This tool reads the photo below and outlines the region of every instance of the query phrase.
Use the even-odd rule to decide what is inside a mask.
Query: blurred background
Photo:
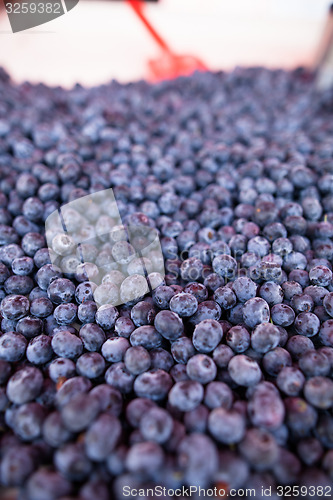
[[[330,2],[326,0],[231,0],[161,0],[157,3],[144,4],[144,12],[175,52],[182,54],[192,54],[203,60],[210,70],[229,69],[237,65],[260,65],[289,68],[302,65],[311,66],[314,62],[325,23]],[[147,77],[147,60],[159,57],[160,49],[137,17],[127,2],[81,0],[72,11],[47,24],[16,34],[12,34],[6,13],[2,10],[0,16],[0,63],[18,83],[25,80],[69,87],[77,82],[87,85],[95,85],[114,79],[124,82]]]

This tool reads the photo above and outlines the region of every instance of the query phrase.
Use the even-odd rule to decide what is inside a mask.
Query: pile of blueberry
[[[25,83],[16,86],[2,69],[0,77],[0,485],[17,489],[18,500],[105,500],[123,498],[123,487],[144,488],[160,485],[175,489],[182,485],[207,487],[252,488],[271,487],[274,500],[276,485],[332,486],[333,477],[333,93],[315,94],[311,75],[300,69],[291,72],[236,68],[232,73],[200,74],[152,86],[145,82],[123,85],[115,82],[88,90],[78,85],[69,90]],[[117,265],[111,215],[106,204],[103,216],[91,206],[86,218],[110,232],[89,230],[84,250],[90,273],[88,278],[69,240],[56,238],[48,249],[45,231],[45,220],[62,206],[112,187],[124,226],[154,228],[163,251],[165,277],[137,298]],[[101,265],[108,270],[109,297],[96,300]],[[124,264],[129,275],[141,276],[150,263],[146,257],[141,271],[130,250]],[[60,267],[51,259],[55,252],[63,261]],[[112,301],[121,289],[122,303]]]

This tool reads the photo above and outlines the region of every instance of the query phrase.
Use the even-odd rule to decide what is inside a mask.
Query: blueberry
[[[287,367],[292,365],[292,361],[289,352],[281,347],[276,347],[276,348],[267,352],[264,356],[262,362],[264,370],[270,375],[274,377],[278,375],[283,368],[287,366]]]
[[[163,370],[157,369],[144,373],[140,374],[135,380],[134,385],[134,390],[138,397],[148,398],[154,401],[163,400],[168,394],[172,385],[172,381],[170,375]]]
[[[226,342],[229,347],[236,353],[240,353],[244,352],[249,348],[250,344],[250,335],[247,329],[242,325],[237,325],[229,329],[226,335]]]
[[[9,295],[3,299],[0,305],[0,310],[5,318],[12,320],[17,320],[26,316],[29,311],[30,303],[29,305],[29,300],[25,297],[21,295]]]
[[[297,451],[298,455],[305,464],[309,466],[313,465],[319,461],[323,454],[323,448],[320,442],[315,438],[304,438],[299,441],[297,445]]]
[[[276,348],[279,344],[280,340],[280,332],[278,328],[270,323],[262,323],[256,327],[252,334],[251,339],[251,345],[254,350],[260,353],[265,353],[271,350]]]
[[[228,365],[228,370],[229,374],[233,381],[239,385],[249,387],[257,384],[260,380],[262,375],[258,363],[254,360],[247,356],[242,354],[240,354],[231,358]]]
[[[287,255],[292,252],[293,248],[293,246],[291,242],[288,238],[284,237],[280,237],[273,241],[272,248],[273,252],[283,257]]]
[[[286,345],[286,347],[288,351],[295,360],[297,360],[301,357],[303,353],[314,348],[314,345],[310,338],[298,335],[293,335],[295,336],[290,337]]]
[[[67,429],[72,432],[80,432],[87,428],[95,419],[99,412],[100,408],[97,400],[88,394],[82,393],[78,393],[71,398],[70,401],[63,405],[61,409],[61,414],[62,420]]]
[[[331,292],[331,293],[325,296],[323,302],[323,306],[324,306],[327,313],[328,314],[332,317],[333,317],[333,292]]]
[[[3,245],[7,245],[15,243],[18,241],[18,235],[15,229],[9,226],[2,224],[0,224],[0,244]]]
[[[237,300],[237,298],[234,292],[230,287],[224,286],[216,289],[214,293],[214,299],[222,308],[223,309],[230,309],[236,304]]]
[[[302,294],[302,290],[303,291],[301,286],[298,282],[294,281],[287,281],[281,284],[282,287],[285,299],[289,301],[296,295]]]
[[[126,352],[130,345],[127,339],[123,337],[112,337],[107,339],[102,346],[101,351],[103,356],[107,361],[111,362],[115,362],[122,361]]]
[[[160,311],[156,316],[154,321],[154,325],[157,331],[165,338],[172,341],[175,340],[181,336],[184,330],[183,322],[179,316],[175,312],[164,310],[166,311]]]
[[[90,396],[96,399],[102,412],[114,415],[118,417],[121,413],[123,408],[123,401],[122,394],[116,389],[106,384],[99,384],[90,391]]]
[[[129,471],[133,473],[143,475],[148,477],[153,474],[157,471],[163,466],[164,460],[164,454],[162,448],[157,443],[146,441],[147,442],[138,443],[132,446],[129,451],[126,458],[126,466]]]
[[[184,260],[182,264],[181,265],[181,276],[184,281],[189,281],[200,280],[200,279],[203,275],[203,266],[202,261],[194,257],[190,257],[189,259]]]
[[[141,346],[149,350],[150,349],[157,348],[161,345],[162,341],[162,337],[155,327],[149,325],[145,325],[134,330],[130,336],[130,343],[134,346]]]
[[[150,351],[151,367],[153,369],[161,369],[167,372],[169,372],[172,367],[173,367],[174,363],[174,361],[172,355],[166,350],[162,348],[155,348],[157,349],[153,349]]]
[[[217,408],[221,407],[226,409],[230,409],[232,405],[233,399],[233,394],[230,388],[223,382],[215,381],[210,383],[206,386],[205,391],[204,402],[207,407],[211,409]]]
[[[80,304],[87,300],[92,301],[94,300],[94,292],[97,286],[93,283],[88,281],[84,281],[77,286],[75,292],[75,296],[76,302]]]
[[[216,320],[210,319],[206,319],[197,324],[194,330],[193,337],[193,345],[199,352],[203,353],[207,353],[213,351],[222,339],[223,333],[221,325]]]
[[[12,362],[16,362],[22,359],[25,353],[27,345],[27,341],[21,334],[13,332],[7,332],[0,336],[0,359],[5,361]]]
[[[58,324],[61,325],[70,325],[70,324],[74,323],[77,318],[77,309],[78,309],[76,305],[72,303],[65,303],[57,306],[54,310],[54,317]]]
[[[3,264],[9,267],[11,267],[13,261],[17,258],[24,256],[24,252],[21,247],[17,244],[12,243],[12,244],[5,245],[0,248],[0,259]]]
[[[171,436],[173,429],[173,420],[167,411],[161,408],[153,407],[149,409],[140,422],[140,430],[142,435],[144,439],[148,441],[152,441],[157,443],[162,444],[169,440]]]
[[[295,328],[296,332],[307,337],[311,337],[315,335],[319,332],[320,326],[320,322],[317,316],[310,312],[302,312],[296,317],[295,322]]]
[[[321,343],[325,346],[333,347],[333,320],[328,320],[323,323],[322,324],[319,331],[319,338]]]
[[[133,375],[137,375],[141,373],[145,372],[149,369],[151,364],[151,360],[150,356],[148,352],[144,347],[140,346],[129,347],[126,352],[124,356],[124,362],[127,370]]]
[[[235,259],[229,255],[225,254],[220,254],[215,257],[212,263],[214,272],[216,273],[224,278],[231,279],[235,277],[237,269],[237,263]]]
[[[44,206],[42,202],[39,198],[35,197],[28,197],[24,202],[22,208],[23,215],[29,220],[33,222],[37,222],[42,219],[44,208]]]
[[[43,365],[52,359],[53,355],[53,350],[51,344],[51,338],[46,335],[38,335],[30,341],[27,347],[26,355],[28,360],[33,364],[39,365]]]
[[[91,351],[99,351],[102,345],[105,341],[105,334],[102,328],[97,325],[93,323],[88,323],[80,327],[79,335],[83,345],[86,350]]]
[[[316,424],[318,417],[316,410],[309,404],[303,399],[299,397],[290,397],[285,400],[286,418],[286,422],[290,430],[294,436],[298,437],[302,437],[307,436]]]
[[[190,319],[190,322],[195,325],[206,319],[210,319],[219,320],[222,313],[221,308],[218,303],[212,300],[207,300],[199,303],[197,311]]]
[[[70,280],[63,278],[58,278],[51,282],[47,289],[48,296],[51,301],[55,304],[59,304],[71,302],[74,296],[75,290],[75,286]]]
[[[44,297],[40,297],[32,300],[30,306],[30,311],[32,315],[37,317],[40,318],[44,318],[50,315],[53,311],[53,307],[52,303],[48,298]]]
[[[209,411],[206,406],[202,405],[198,405],[195,409],[189,411],[184,414],[184,422],[186,429],[190,432],[197,432],[202,433],[206,432],[208,419]]]
[[[248,409],[248,413],[252,424],[256,427],[272,431],[280,428],[283,423],[285,415],[285,410],[283,402],[278,391],[273,384],[266,382],[261,382],[254,388],[252,393],[249,398]],[[266,411],[262,411],[264,407]]]
[[[86,377],[89,379],[93,379],[98,377],[102,375],[105,369],[105,362],[103,357],[98,353],[92,352],[82,354],[77,360],[76,367],[77,373],[82,376]]]
[[[78,337],[72,333],[71,334],[68,330],[64,330],[55,334],[52,338],[52,343],[51,341],[52,348],[57,355],[63,358],[76,359],[82,354],[83,348],[82,340]]]
[[[145,325],[153,323],[156,313],[154,307],[147,301],[141,301],[134,305],[131,311],[131,318],[135,326],[139,327]]]
[[[261,323],[267,323],[270,318],[270,314],[269,307],[267,303],[264,299],[255,297],[257,298],[252,298],[245,302],[243,310],[243,315],[244,321],[246,325],[252,328],[256,326]]]
[[[276,304],[272,307],[271,312],[271,314],[272,320],[275,325],[284,326],[289,326],[293,324],[295,318],[295,314],[292,308],[286,304]]]
[[[312,297],[310,295],[301,293],[302,294],[297,294],[292,297],[291,301],[291,305],[297,314],[304,312],[310,312],[313,310],[314,304]]]
[[[9,278],[10,274],[9,270],[1,261],[0,263],[0,285],[3,285],[8,278]]]
[[[184,380],[189,380],[189,378],[186,371],[186,365],[179,363],[177,364],[175,364],[170,370],[170,374],[175,382],[186,381]]]
[[[178,461],[179,465],[184,471],[184,480],[187,485],[190,485],[206,487],[210,484],[212,477],[216,474],[218,467],[218,457],[216,445],[208,436],[200,433],[194,433],[187,436],[182,440],[178,449]],[[200,454],[196,453],[198,449],[202,450]]]
[[[21,243],[22,249],[24,250],[25,254],[31,257],[35,257],[34,256],[38,250],[45,247],[45,237],[40,234],[36,232],[29,232],[23,236]]]
[[[83,324],[89,323],[93,323],[94,322],[97,310],[97,306],[94,301],[89,301],[89,300],[79,305],[79,306],[77,310],[77,314],[79,321]]]
[[[106,304],[99,307],[96,312],[95,319],[96,319],[96,323],[102,328],[106,330],[110,330],[115,326],[116,320],[117,320],[119,316],[119,312],[118,311],[115,307],[110,304]],[[80,305],[82,306],[86,303],[84,303]]]
[[[184,289],[184,293],[188,293],[194,296],[199,304],[204,301],[208,298],[208,292],[206,287],[202,283],[192,282],[186,285]],[[193,300],[192,303],[193,305]]]
[[[43,381],[43,377],[41,371],[35,367],[31,367],[27,366],[16,372],[9,380],[7,386],[7,395],[10,401],[16,404],[20,405],[32,401],[37,397],[40,392],[42,388]]]
[[[187,364],[186,370],[188,375],[190,379],[197,381],[203,384],[210,382],[215,379],[217,373],[217,369],[215,363],[211,358],[204,354],[197,354],[190,358]]]
[[[307,262],[306,258],[302,253],[294,251],[293,251],[284,256],[283,265],[283,267],[285,271],[290,273],[291,271],[298,270],[303,270],[306,268]]]
[[[35,469],[35,458],[33,452],[29,446],[16,446],[6,452],[3,457],[0,470],[0,476],[2,484],[6,486],[13,486],[15,487],[22,486]]]
[[[329,293],[327,289],[321,286],[316,285],[309,285],[311,286],[307,286],[304,290],[305,293],[311,296],[314,302],[315,306],[319,306],[322,305],[325,296]]]
[[[62,358],[60,357],[53,360],[50,364],[48,368],[48,373],[51,379],[52,380],[57,383],[60,380],[65,379],[69,379],[75,375],[75,364],[71,360],[67,358]]]
[[[41,468],[32,474],[29,479],[26,486],[28,498],[33,498],[37,500],[54,500],[61,495],[66,495],[70,494],[72,488],[70,482],[57,472],[43,468]]]
[[[39,404],[34,402],[23,404],[15,410],[13,424],[13,429],[15,433],[21,440],[26,441],[32,441],[40,437],[42,430],[42,425],[45,418],[45,408]]]
[[[304,395],[307,401],[315,407],[323,410],[331,407],[333,403],[333,382],[329,378],[321,376],[314,376],[314,377],[306,381],[304,388]]]
[[[323,286],[327,286],[331,284],[332,280],[332,271],[327,267],[319,265],[312,268],[309,272],[309,277],[311,282],[315,285]]]
[[[227,368],[228,364],[230,360],[234,355],[234,353],[230,347],[224,344],[221,344],[215,348],[213,352],[213,359],[215,363],[218,368]]]
[[[69,234],[63,233],[58,233],[52,240],[52,249],[54,252],[56,254],[63,257],[67,256],[72,255],[75,250],[76,246],[76,244],[74,240]],[[85,254],[84,257],[86,257]]]
[[[43,423],[42,432],[43,437],[47,444],[53,447],[57,448],[68,441],[69,441],[72,436],[72,433],[66,429],[61,419],[61,416],[59,412],[55,411],[47,416]]]
[[[289,280],[292,281],[297,281],[303,288],[308,286],[310,284],[309,275],[307,271],[300,269],[293,269],[289,274]]]
[[[163,285],[161,285],[154,290],[152,295],[153,299],[155,305],[161,309],[168,309],[170,300],[175,294],[175,292],[171,287]]]
[[[125,317],[121,317],[116,320],[114,328],[115,328],[115,332],[120,336],[118,337],[123,337],[128,338],[135,329],[135,327],[131,319]]]
[[[208,430],[216,440],[224,444],[233,444],[241,441],[245,433],[246,426],[244,417],[241,414],[234,410],[230,410],[223,408],[214,408],[210,414],[208,420]]]
[[[81,443],[75,444],[69,443],[71,444],[65,444],[56,451],[54,457],[54,463],[61,475],[71,481],[81,481],[88,477],[91,472],[92,468],[91,462],[88,459],[83,452],[83,447]]]
[[[195,354],[195,349],[193,345],[191,340],[187,337],[181,337],[171,344],[171,352],[174,359],[177,363],[187,364],[189,358]]]
[[[252,466],[257,469],[262,470],[270,468],[277,462],[279,455],[279,448],[273,436],[263,429],[252,428],[252,429],[247,430],[244,438],[239,447],[241,453]]]
[[[275,464],[273,468],[274,474],[278,482],[282,484],[287,484],[294,483],[299,480],[299,476],[301,469],[301,464],[299,460],[294,453],[282,448],[279,452],[279,461]]]
[[[61,270],[57,267],[52,265],[53,264],[45,264],[38,270],[36,276],[36,280],[39,286],[42,290],[47,290],[49,286],[52,282],[53,281],[62,276]]]
[[[216,273],[211,273],[206,277],[204,281],[204,285],[209,292],[215,292],[217,288],[224,286],[224,282],[223,278]]]
[[[330,362],[326,355],[322,352],[311,349],[302,354],[299,360],[298,364],[304,375],[308,377],[321,376],[325,376],[329,374],[331,367]]]
[[[245,302],[250,299],[255,297],[256,296],[257,286],[250,278],[245,277],[241,277],[236,279],[233,283],[232,289],[235,294],[236,294],[237,298],[240,302]]]
[[[254,253],[262,257],[268,254],[269,253],[270,245],[267,239],[261,236],[255,236],[255,237],[249,240],[247,246],[248,253],[249,252]]]
[[[144,277],[137,274],[132,275],[127,277],[122,283],[120,287],[120,297],[123,303],[131,302],[132,301],[136,301],[142,298],[148,291],[148,287],[146,279]]]
[[[133,427],[137,429],[140,425],[141,420],[151,408],[155,407],[155,403],[151,399],[143,398],[139,397],[130,401],[126,409],[126,416],[128,423]]]
[[[13,260],[11,265],[13,270],[14,274],[21,276],[25,276],[30,274],[33,271],[34,267],[34,262],[32,258],[28,257],[18,257]]]
[[[198,302],[196,298],[193,294],[189,293],[181,293],[173,295],[169,303],[170,310],[175,313],[182,317],[189,317],[193,315],[197,310],[198,306]]]
[[[93,423],[85,434],[84,441],[86,454],[90,460],[101,462],[105,460],[113,451],[121,435],[121,425],[118,419],[114,415],[106,414],[101,414]]]
[[[262,299],[263,299],[271,306],[282,303],[284,295],[283,290],[280,285],[274,282],[270,281],[268,281],[261,286],[259,290],[259,294]]]
[[[7,279],[4,285],[5,292],[8,294],[17,294],[28,295],[33,288],[34,284],[32,279],[28,276],[20,276],[14,275]]]
[[[108,369],[105,374],[105,379],[106,383],[110,385],[114,388],[118,390],[122,393],[130,393],[133,387],[134,377],[127,369],[123,362],[118,362],[111,365]]]

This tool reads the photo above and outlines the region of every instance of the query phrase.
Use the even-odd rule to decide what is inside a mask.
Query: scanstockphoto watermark
[[[80,0],[32,0],[28,1],[6,0],[0,0],[4,3],[5,9],[7,13],[11,27],[13,33],[17,33],[25,30],[39,26],[54,20],[70,12],[73,8],[77,6]],[[153,2],[158,0],[143,0]]]
[[[20,32],[49,22],[71,11],[79,2],[79,0],[32,0],[28,1],[2,0],[4,4],[9,20],[13,33]]]
[[[228,489],[216,486],[212,488],[204,488],[197,486],[184,486],[174,489],[167,488],[160,485],[158,485],[152,488],[132,488],[129,486],[124,486],[122,492],[124,497],[129,498],[143,497],[147,498],[151,497],[154,498],[158,497],[163,498],[175,498],[173,497],[189,498],[193,497],[198,498],[206,498],[247,497],[256,498],[256,489]],[[260,495],[265,496],[270,496],[268,491],[266,495],[263,487]]]
[[[149,218],[141,214],[128,214],[123,221],[112,189],[107,189],[74,200],[49,215],[45,222],[45,233],[51,261],[57,270],[69,278],[75,277],[79,282],[90,282],[90,287],[93,294],[94,300],[99,307],[109,305],[116,306],[127,303],[132,303],[139,300],[164,282],[165,273],[163,256],[158,233],[155,227],[151,227]]]
[[[300,486],[296,485],[292,486],[279,485],[275,487],[269,486],[261,486],[257,489],[253,488],[249,488],[229,489],[224,487],[214,486],[216,487],[206,489],[198,486],[184,486],[174,489],[167,488],[158,484],[152,488],[132,488],[127,485],[123,487],[123,497],[138,498],[154,498],[158,497],[167,499],[172,498],[214,498],[249,498],[278,497],[282,498],[291,497],[305,497],[309,498],[327,497],[332,498],[332,486],[321,486],[317,485],[308,486],[304,485]]]

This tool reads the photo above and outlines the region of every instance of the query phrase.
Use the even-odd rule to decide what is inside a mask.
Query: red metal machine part
[[[184,76],[192,74],[195,70],[203,71],[207,71],[208,69],[204,62],[192,55],[179,55],[173,52],[166,42],[153,26],[144,13],[144,9],[143,2],[138,0],[127,0],[128,3],[162,50],[162,56],[156,59],[152,59],[148,61],[149,71],[149,79],[156,82],[158,81],[175,78],[179,76]]]

